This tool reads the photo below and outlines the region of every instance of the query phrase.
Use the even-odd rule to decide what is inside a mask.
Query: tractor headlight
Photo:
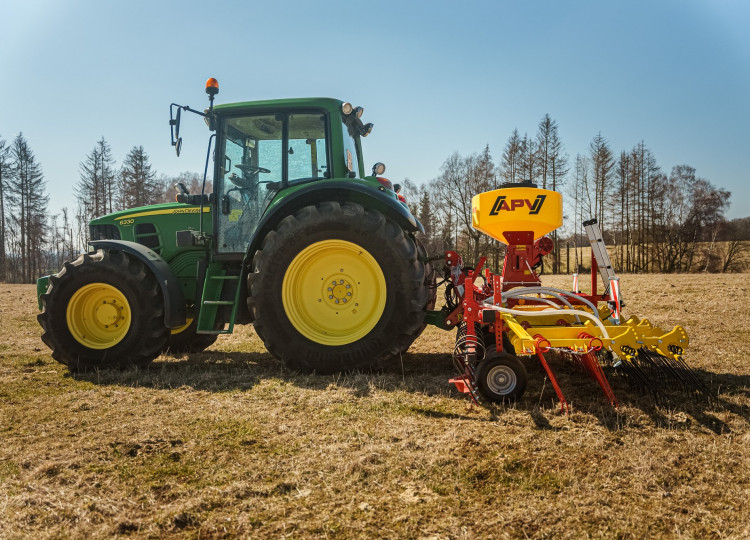
[[[372,171],[374,176],[379,176],[385,173],[386,167],[382,162],[378,162],[373,165]]]

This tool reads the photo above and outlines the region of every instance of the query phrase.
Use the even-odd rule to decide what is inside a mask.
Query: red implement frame
[[[449,277],[460,300],[460,306],[446,317],[447,325],[456,326],[462,319],[466,324],[465,348],[462,359],[463,373],[450,380],[460,392],[469,394],[473,401],[477,402],[478,391],[472,367],[479,352],[474,345],[477,341],[476,326],[484,326],[494,333],[497,351],[503,351],[504,320],[484,304],[490,298],[495,306],[502,306],[502,293],[516,287],[532,287],[541,285],[539,274],[534,270],[540,265],[543,256],[551,252],[553,247],[550,238],[543,237],[535,241],[531,231],[512,231],[504,233],[507,244],[502,275],[496,275],[488,269],[481,273],[487,258],[481,258],[475,269],[463,269],[463,259],[454,251],[446,252],[447,277]],[[599,384],[610,404],[617,407],[617,400],[595,355],[597,338],[591,337],[591,350],[584,354],[575,354],[572,350],[568,355],[574,357]],[[570,407],[543,353],[550,351],[549,343],[540,335],[536,335],[537,344],[536,354],[551,382],[559,399],[562,412],[569,412]],[[584,304],[584,300],[577,300],[576,296],[595,304],[610,299],[599,295],[597,290],[598,266],[592,251],[591,266],[591,295],[576,292],[568,298],[572,304]],[[518,300],[510,299],[507,303],[510,308],[518,305]],[[533,300],[525,299],[526,305],[543,304]],[[485,282],[479,286],[475,282],[481,275]],[[557,299],[545,299],[554,302],[560,304]]]

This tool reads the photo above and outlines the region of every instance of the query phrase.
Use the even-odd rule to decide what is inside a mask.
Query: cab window
[[[290,183],[301,180],[324,178],[330,178],[327,156],[326,137],[326,127],[325,116],[318,114],[289,114],[289,147],[287,151],[288,155],[288,179]]]
[[[218,234],[217,251],[231,253],[244,251],[253,234],[265,207],[271,202],[274,192],[266,188],[268,184],[282,181],[283,161],[283,120],[276,115],[260,115],[227,119],[224,126],[222,139],[224,143],[219,192]]]

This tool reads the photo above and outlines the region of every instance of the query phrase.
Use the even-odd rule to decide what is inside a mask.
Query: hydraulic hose
[[[600,329],[604,338],[606,339],[610,339],[607,330],[599,319],[599,318],[586,312],[572,309],[546,309],[538,311],[527,311],[495,306],[490,300],[489,302],[485,301],[482,305],[486,308],[513,315],[518,315],[530,317],[548,315],[550,311],[561,314],[576,315],[585,317],[593,321]]]
[[[562,295],[562,296],[575,297],[575,299],[585,304],[592,309],[593,313],[598,314],[598,311],[592,302],[586,299],[573,293],[559,289],[548,287],[524,287],[503,293],[503,297],[513,297],[518,295],[527,294],[542,293],[549,294],[553,296]]]
[[[519,294],[514,294],[506,294],[505,297],[509,297],[515,299],[519,299],[532,300],[536,302],[542,302],[555,308],[560,310],[559,306],[550,300],[545,298],[541,298],[537,297],[527,296],[523,293]],[[567,306],[571,309],[573,309],[572,305],[563,295],[551,292],[544,292],[543,294],[556,298]],[[581,322],[579,317],[576,314],[575,319],[577,323]]]

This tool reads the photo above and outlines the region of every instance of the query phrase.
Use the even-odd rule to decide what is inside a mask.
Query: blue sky
[[[733,193],[729,217],[750,216],[750,4],[739,0],[594,2],[590,1],[445,2],[441,1],[316,2],[72,1],[0,0],[0,137],[9,141],[23,131],[43,168],[54,213],[64,206],[74,207],[73,188],[79,176],[79,165],[103,135],[110,143],[118,165],[133,145],[144,145],[156,172],[169,175],[203,170],[208,132],[200,118],[183,119],[183,155],[177,159],[169,143],[168,110],[171,101],[202,109],[207,103],[202,87],[209,76],[220,81],[219,103],[281,97],[326,96],[341,98],[365,108],[364,120],[376,124],[364,147],[366,164],[384,161],[390,179],[426,182],[438,176],[441,164],[454,150],[468,155],[489,145],[496,162],[512,129],[533,134],[545,112],[556,121],[569,156],[587,152],[590,139],[601,131],[617,155],[643,140],[666,172],[679,163],[693,165],[698,174]]]

